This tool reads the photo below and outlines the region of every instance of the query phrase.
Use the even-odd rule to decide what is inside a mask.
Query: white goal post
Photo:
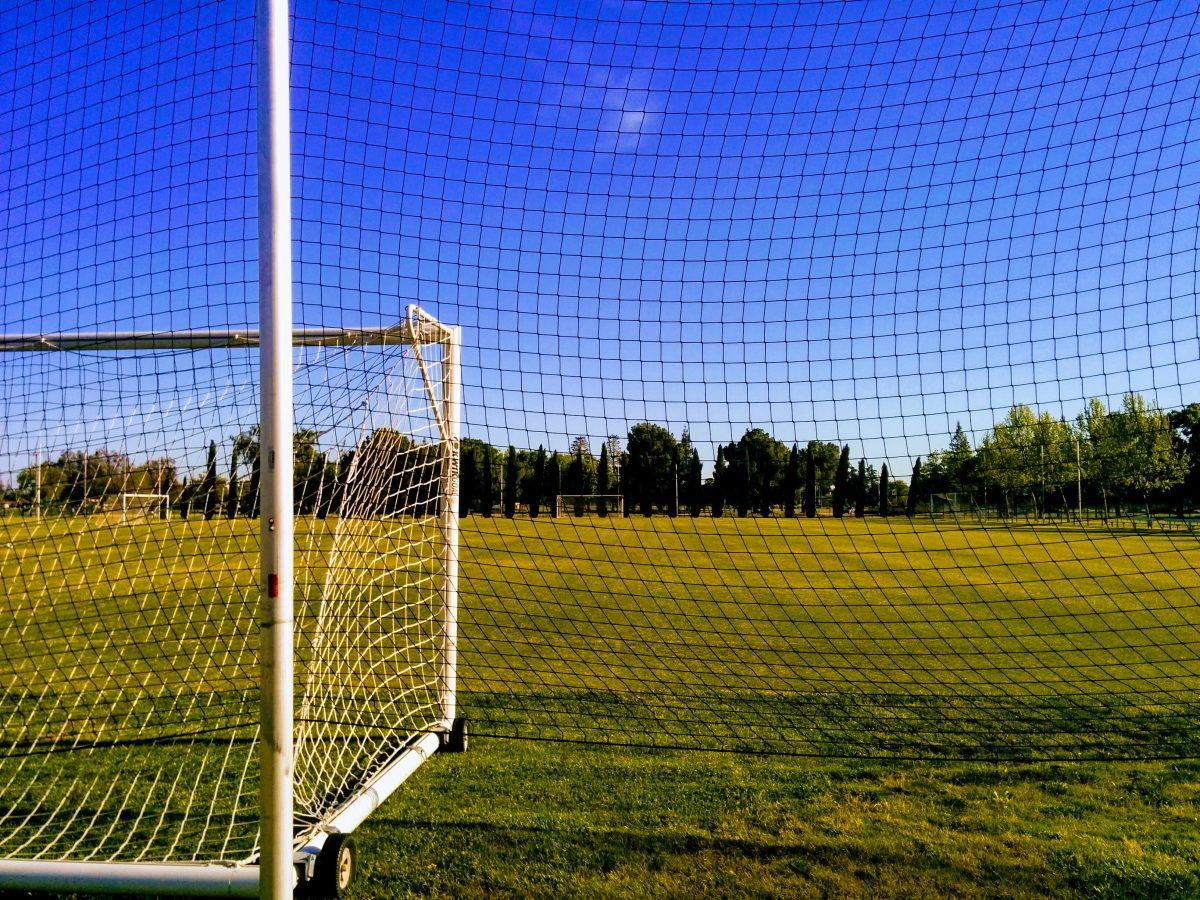
[[[58,416],[7,420],[0,455],[37,471],[37,490],[71,492],[71,479],[51,480],[73,463],[80,433],[125,465],[155,465],[155,477],[176,479],[171,492],[119,492],[121,516],[161,509],[178,493],[180,511],[161,527],[114,530],[98,518],[58,514],[12,521],[22,532],[3,585],[13,624],[0,630],[8,648],[0,682],[0,889],[148,893],[176,896],[290,896],[295,884],[320,872],[323,858],[438,748],[463,742],[456,710],[460,331],[411,306],[404,321],[385,328],[302,328],[291,331],[281,389],[259,351],[268,341],[253,329],[0,335],[2,381],[67,404]],[[260,385],[289,402],[272,463]],[[270,883],[264,866],[273,827],[284,834],[282,883]],[[25,631],[41,634],[26,648],[38,667],[19,661]],[[98,372],[86,394],[60,390]]]

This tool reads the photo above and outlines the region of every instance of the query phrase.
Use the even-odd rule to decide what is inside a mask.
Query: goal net
[[[45,514],[3,520],[5,609],[0,704],[0,856],[25,860],[253,862],[259,851],[260,642],[258,625],[261,482],[258,340],[255,332],[191,332],[0,335],[0,371],[5,419],[0,451],[21,484],[39,485]],[[299,849],[331,831],[353,829],[355,801],[422,738],[444,731],[453,717],[454,488],[457,466],[452,330],[414,309],[409,319],[392,327],[300,329],[293,336],[295,575],[295,845]],[[89,498],[119,509],[126,527],[73,512]],[[119,492],[117,470],[164,486],[162,493]],[[88,486],[73,475],[90,461]]]
[[[259,445],[294,443],[295,596],[295,842],[354,821],[460,704],[485,736],[844,757],[1013,760],[1194,758],[1200,745],[1200,331],[1197,327],[1197,11],[1192,4],[910,3],[681,3],[405,5],[351,0],[328,4],[269,0],[274,30],[245,1],[89,6],[7,2],[0,56],[0,189],[2,354],[0,709],[0,856],[21,859],[254,861],[284,812],[259,802],[261,733],[260,624],[272,648],[289,580],[259,586],[259,559],[279,543],[263,508],[272,464]],[[285,326],[259,303],[296,326],[289,426],[259,407],[258,338]],[[450,503],[460,466],[464,593],[473,603],[456,644],[448,594],[455,564]],[[170,517],[114,523],[121,493],[167,494]],[[435,321],[399,312],[410,302],[464,329],[461,364]],[[462,454],[455,453],[452,374],[462,368]],[[602,520],[596,494],[622,498]]]

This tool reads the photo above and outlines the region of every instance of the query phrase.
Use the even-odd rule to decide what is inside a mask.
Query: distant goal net
[[[261,847],[259,802],[263,648],[260,638],[260,535],[282,525],[263,511],[263,487],[269,462],[261,451],[259,335],[249,330],[219,331],[25,334],[0,336],[0,375],[6,414],[0,449],[21,489],[39,490],[43,514],[4,519],[4,614],[0,704],[0,881],[19,885],[31,870],[45,879],[83,871],[111,887],[105,863],[206,862],[220,866],[167,870],[173,895],[211,888],[212,878],[250,892]],[[294,848],[301,871],[329,835],[347,833],[404,773],[435,750],[455,717],[454,648],[456,622],[457,331],[414,308],[405,320],[389,327],[296,329],[290,380],[294,411],[291,557],[295,575],[294,706],[281,711],[295,720]],[[110,515],[78,515],[97,505],[118,515],[126,527],[114,528]],[[121,491],[138,479],[160,486],[156,491]],[[165,877],[151,865],[140,877]]]
[[[142,518],[167,518],[169,512],[170,496],[165,493],[160,494],[146,493],[121,493],[118,497],[118,507],[123,521]]]

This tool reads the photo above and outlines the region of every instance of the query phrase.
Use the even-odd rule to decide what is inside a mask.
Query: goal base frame
[[[4,858],[0,860],[0,891],[28,891],[38,893],[72,892],[152,896],[207,897],[258,897],[260,888],[260,868],[257,862],[130,862],[31,860]],[[315,877],[318,856],[332,835],[347,835],[355,831],[362,822],[444,745],[448,750],[461,720],[457,719],[438,730],[425,732],[367,782],[361,791],[321,824],[294,854],[295,874],[293,890]]]

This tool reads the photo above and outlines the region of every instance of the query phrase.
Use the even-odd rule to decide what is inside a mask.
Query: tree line
[[[552,516],[571,514],[677,515],[814,517],[823,509],[835,516],[918,514],[941,497],[960,496],[1012,515],[1032,511],[1036,516],[1086,506],[1117,514],[1131,506],[1188,511],[1200,507],[1200,403],[1167,413],[1132,392],[1113,410],[1092,399],[1073,423],[1018,403],[974,446],[959,424],[945,448],[913,461],[908,481],[893,477],[886,462],[878,469],[864,458],[852,463],[850,447],[815,439],[789,446],[761,428],[750,428],[736,441],[718,446],[709,472],[687,430],[678,438],[661,424],[635,423],[623,440],[611,435],[595,455],[586,437],[576,438],[567,452],[496,447],[475,437],[460,441],[460,514]],[[259,434],[256,426],[221,443],[210,441],[201,473],[181,478],[175,461],[162,456],[135,465],[126,454],[105,449],[91,452],[71,450],[21,470],[11,498],[27,506],[37,497],[45,508],[75,512],[106,508],[121,493],[165,494],[181,516],[255,518],[260,510]],[[439,449],[389,429],[376,430],[355,449],[336,453],[320,450],[318,431],[303,429],[294,434],[294,506],[300,516],[430,514],[436,513],[442,475]]]
[[[1167,413],[1134,392],[1112,410],[1094,398],[1073,423],[1018,403],[974,446],[959,423],[945,448],[913,461],[908,481],[893,477],[886,462],[877,469],[863,457],[853,466],[849,447],[815,439],[789,447],[762,428],[750,428],[735,442],[719,445],[708,474],[686,429],[679,439],[661,425],[645,422],[632,426],[623,442],[611,435],[595,457],[586,438],[578,436],[567,453],[498,448],[476,438],[462,442],[460,514],[515,515],[519,508],[531,516],[583,513],[577,498],[573,510],[559,509],[560,496],[598,495],[592,508],[601,515],[609,513],[607,497],[621,496],[625,515],[814,516],[826,508],[833,516],[914,515],[955,494],[961,502],[990,507],[1007,516],[1100,508],[1106,517],[1136,505],[1148,515],[1153,507],[1182,513],[1200,507],[1200,403]]]
[[[172,508],[181,518],[258,518],[261,510],[259,428],[255,426],[221,443],[210,441],[205,452],[205,464],[198,474],[180,477],[176,463],[168,457],[156,458],[135,466],[126,454],[103,450],[88,452],[72,450],[19,471],[13,499],[28,509],[38,504],[43,511],[76,514],[114,509],[121,494],[153,494],[167,498],[160,510],[164,518]],[[437,513],[443,473],[439,448],[416,441],[392,429],[377,429],[356,448],[335,454],[319,450],[319,432],[303,428],[293,435],[293,503],[295,514],[320,518],[335,516],[376,517],[402,514],[425,516]]]

